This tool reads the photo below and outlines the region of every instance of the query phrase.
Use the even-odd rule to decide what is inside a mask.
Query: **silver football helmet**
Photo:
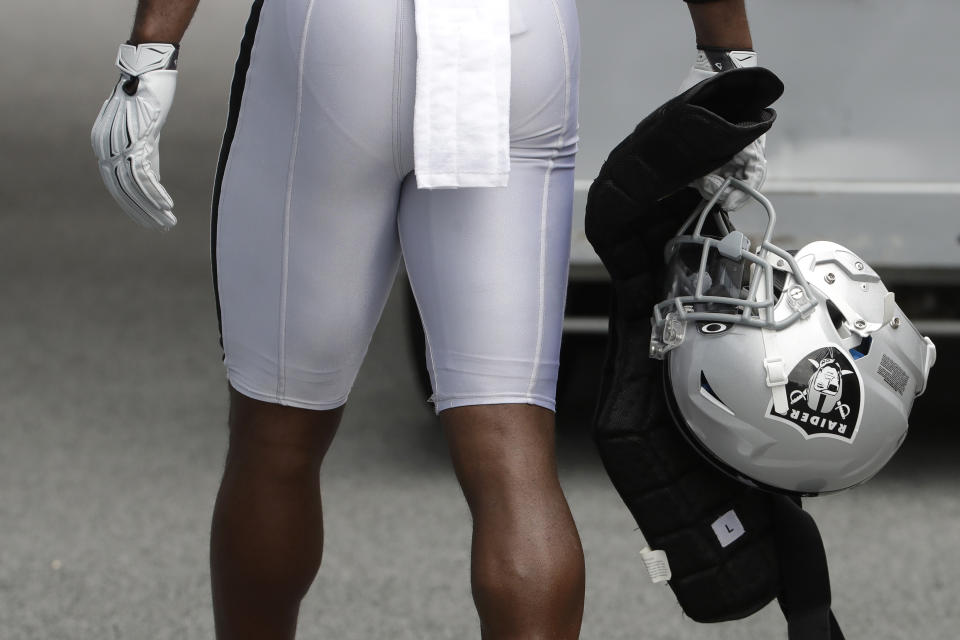
[[[768,216],[762,239],[755,251],[744,233],[734,230],[716,209],[717,194],[695,211],[666,246],[667,298],[654,307],[650,356],[666,360],[665,382],[677,423],[694,446],[718,466],[747,483],[780,492],[809,495],[841,490],[868,480],[884,466],[904,440],[914,399],[923,392],[937,352],[932,342],[914,327],[873,269],[849,249],[829,241],[814,241],[793,254],[770,243],[777,215],[765,196],[733,177],[723,187],[741,189],[760,203]],[[703,236],[704,224],[712,214],[722,237]]]

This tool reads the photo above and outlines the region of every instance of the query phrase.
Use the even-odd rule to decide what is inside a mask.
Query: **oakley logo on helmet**
[[[711,322],[698,325],[698,330],[704,334],[717,334],[725,332],[730,328],[729,324],[717,322]]]
[[[861,415],[861,380],[853,362],[840,348],[826,347],[812,352],[795,366],[788,376],[787,389],[789,404],[786,413],[777,413],[771,404],[767,411],[767,416],[790,424],[797,428],[808,438],[825,436],[852,442],[856,434]]]

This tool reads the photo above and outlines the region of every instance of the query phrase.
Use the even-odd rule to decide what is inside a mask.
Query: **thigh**
[[[395,150],[394,86],[397,14],[392,5],[372,13],[356,0],[267,0],[248,28],[235,78],[214,206],[214,260],[225,362],[231,384],[241,393],[260,400],[323,410],[344,404],[392,284],[400,256],[395,220],[400,183]]]
[[[518,0],[523,25],[514,24],[512,40],[511,125],[511,169],[508,187],[446,190],[417,190],[413,176],[406,177],[401,195],[399,226],[405,264],[424,325],[436,411],[469,404],[530,403],[553,409],[569,260],[575,154],[577,146],[577,90],[579,46],[575,6],[569,0]]]

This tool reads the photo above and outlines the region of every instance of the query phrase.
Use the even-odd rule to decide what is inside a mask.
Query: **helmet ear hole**
[[[842,339],[848,338],[852,335],[846,322],[846,318],[843,314],[829,298],[826,302],[826,307],[834,328],[837,332],[838,336]]]
[[[835,329],[840,333],[844,325],[845,321],[845,317],[832,301],[828,299],[826,302],[826,306],[830,318]]]
[[[870,352],[870,348],[872,344],[872,336],[867,336],[855,347],[850,349],[850,352],[854,360],[867,356]]]

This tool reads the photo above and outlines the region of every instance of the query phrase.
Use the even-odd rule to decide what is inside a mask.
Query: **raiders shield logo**
[[[772,400],[766,412],[767,417],[788,423],[800,430],[806,438],[829,437],[852,442],[860,425],[862,385],[858,371],[847,353],[839,347],[826,347],[810,353],[795,366],[789,375],[787,384],[788,408],[785,414],[775,412]]]

